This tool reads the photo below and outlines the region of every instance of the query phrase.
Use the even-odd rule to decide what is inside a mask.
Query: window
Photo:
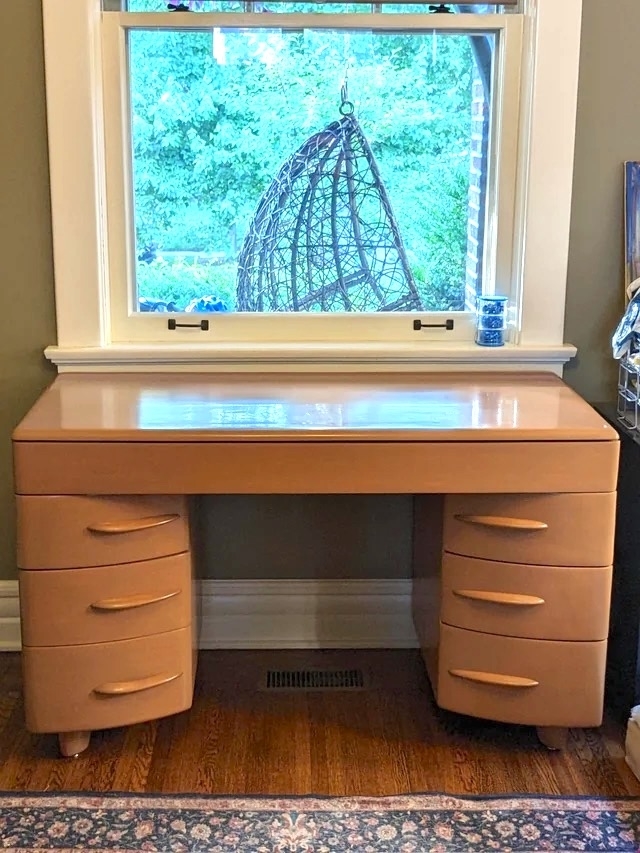
[[[496,37],[404,29],[400,31],[274,28],[270,15],[265,27],[215,27],[211,30],[126,28],[133,226],[135,254],[131,310],[289,312],[463,311],[471,179],[476,173],[476,234],[486,217],[482,149],[491,129],[483,110],[490,111]],[[487,52],[487,104],[472,47],[472,38],[481,38]],[[478,155],[473,159],[474,136],[478,138]]]
[[[445,312],[431,322],[452,320],[460,337],[473,335],[470,320],[476,289],[511,293],[511,257],[519,90],[502,85],[505,79],[519,80],[521,17],[514,15],[432,15],[425,4],[418,15],[371,13],[364,3],[337,15],[330,4],[296,4],[306,11],[259,11],[184,15],[177,26],[173,14],[146,15],[158,3],[132,0],[128,13],[105,13],[102,34],[107,66],[121,72],[107,78],[106,120],[108,160],[107,185],[113,338],[118,341],[176,339],[164,313],[206,313],[214,339],[331,340],[337,333],[353,340],[369,337],[370,314],[377,314],[378,337],[408,341],[416,335],[410,313]],[[310,315],[311,324],[289,315]]]
[[[544,32],[551,41],[551,0],[525,0],[523,9],[492,4],[451,4],[446,15],[422,4],[169,2],[159,0],[44,0],[59,347],[243,346],[260,363],[260,347],[408,346],[428,359],[430,349],[473,341],[473,310],[476,293],[500,293],[509,297],[513,343],[561,345],[568,218],[547,257],[528,257],[531,235],[546,228],[536,212],[531,219],[533,167],[554,140],[536,113],[550,113],[535,95],[552,59],[542,49]],[[93,231],[90,245],[73,259],[62,184],[75,171],[63,141],[74,114],[85,134],[71,144],[82,156],[75,161],[76,195]],[[556,14],[556,38],[572,29],[558,109],[572,144],[580,0]],[[563,172],[553,194],[566,191],[555,221],[568,216],[571,155],[565,138],[549,174]],[[556,264],[554,282],[560,287],[545,309],[535,303],[533,270]],[[83,85],[69,84],[81,64],[92,73]],[[70,271],[93,271],[83,290]],[[75,38],[80,54],[62,58]]]

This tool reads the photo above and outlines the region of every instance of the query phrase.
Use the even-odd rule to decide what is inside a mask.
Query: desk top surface
[[[73,374],[60,375],[48,388],[13,433],[16,441],[227,441],[542,441],[547,440],[617,441],[617,432],[589,405],[552,373],[406,374]]]

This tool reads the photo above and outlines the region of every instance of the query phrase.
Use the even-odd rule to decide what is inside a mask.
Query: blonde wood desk
[[[42,396],[14,432],[14,451],[26,722],[30,731],[58,733],[63,754],[75,754],[88,746],[91,730],[129,724],[178,712],[191,706],[197,641],[188,496],[204,494],[403,493],[414,495],[414,620],[438,705],[465,714],[537,726],[542,741],[557,747],[567,726],[593,726],[601,723],[612,563],[618,435],[595,411],[552,374],[409,375],[61,375]],[[440,608],[427,607],[436,579]]]

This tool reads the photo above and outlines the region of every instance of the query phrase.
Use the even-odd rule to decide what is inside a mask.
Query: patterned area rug
[[[640,851],[640,799],[605,800],[596,798],[522,797],[465,798],[442,795],[412,795],[384,798],[243,798],[124,795],[24,795],[0,794],[0,848],[18,851],[203,851],[219,853],[379,853],[457,853],[574,851]]]

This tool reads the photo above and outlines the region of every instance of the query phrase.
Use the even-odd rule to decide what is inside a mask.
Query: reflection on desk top
[[[305,441],[432,441],[617,440],[617,433],[600,415],[553,374],[538,373],[440,374],[261,374],[67,374],[59,376],[37,402],[14,432],[14,441]]]

